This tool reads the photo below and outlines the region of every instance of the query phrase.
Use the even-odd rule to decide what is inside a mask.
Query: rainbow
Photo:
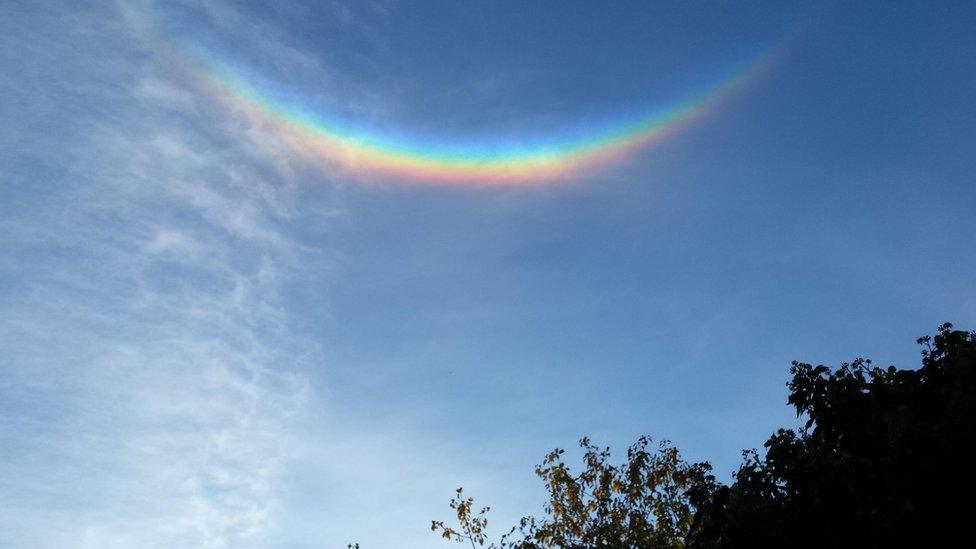
[[[194,54],[200,72],[220,96],[260,120],[263,126],[271,129],[291,150],[317,162],[324,162],[333,170],[362,179],[450,184],[497,185],[522,185],[572,179],[620,161],[637,151],[659,143],[716,110],[717,106],[750,84],[770,65],[773,55],[767,52],[738,67],[726,78],[681,102],[627,122],[562,138],[525,143],[474,142],[445,144],[410,137],[347,129],[285,101],[277,100],[224,66]]]

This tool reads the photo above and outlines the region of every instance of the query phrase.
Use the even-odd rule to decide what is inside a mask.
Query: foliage
[[[628,449],[626,463],[611,465],[609,448],[597,448],[585,437],[579,442],[584,451],[584,469],[576,475],[563,460],[564,450],[557,449],[548,454],[535,471],[549,490],[543,518],[526,517],[493,547],[526,549],[612,547],[653,548],[681,548],[694,514],[686,491],[707,476],[710,468],[706,463],[689,464],[681,460],[677,449],[664,441],[656,452],[648,451],[649,439],[642,437]],[[450,505],[457,513],[459,529],[448,528],[435,520],[432,530],[440,530],[445,538],[485,544],[483,513],[473,519],[471,513],[472,499],[462,500],[461,489]]]
[[[443,538],[449,540],[454,540],[460,543],[468,540],[474,548],[476,545],[484,545],[486,538],[484,531],[487,526],[486,514],[490,511],[490,507],[484,507],[475,515],[473,511],[474,500],[470,497],[464,499],[463,494],[463,488],[458,488],[450,503],[450,508],[455,511],[458,524],[457,528],[448,527],[441,521],[432,521],[431,529],[434,533],[440,531]]]
[[[548,488],[548,500],[542,518],[526,517],[495,545],[498,549],[589,548],[887,547],[953,545],[969,537],[968,520],[976,482],[972,469],[976,462],[976,332],[958,331],[944,323],[936,336],[917,339],[924,348],[919,370],[881,369],[860,358],[834,369],[793,362],[788,402],[805,422],[799,430],[780,429],[766,441],[764,456],[755,450],[747,451],[732,484],[726,487],[715,480],[707,463],[683,463],[676,448],[664,442],[655,453],[647,451],[648,438],[642,438],[628,450],[626,463],[612,466],[609,452],[581,439],[585,468],[575,475],[563,461],[563,450],[553,450],[535,470]],[[461,489],[452,503],[460,524],[457,531],[435,521],[432,526],[446,538],[469,542],[476,548],[485,544],[486,509],[472,516],[473,499],[463,499]]]
[[[786,545],[812,547],[844,546],[881,547],[912,545],[927,546],[965,528],[969,505],[964,502],[974,494],[972,467],[976,462],[976,334],[953,330],[945,323],[934,338],[924,337],[917,341],[925,347],[920,370],[881,369],[860,358],[832,372],[827,367],[793,363],[789,402],[806,421],[804,427],[795,431],[780,429],[765,443],[766,455],[761,459],[756,451],[748,452],[732,486],[703,485],[691,494],[699,510],[688,545],[696,547],[746,547]]]

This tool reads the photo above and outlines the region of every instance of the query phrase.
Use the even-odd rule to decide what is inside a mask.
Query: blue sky
[[[948,319],[964,329],[976,326],[976,106],[975,8],[967,2],[672,3],[326,2],[313,3],[33,2],[0,7],[0,326],[0,545],[15,547],[341,547],[354,540],[366,547],[437,547],[428,520],[448,517],[447,500],[459,484],[493,508],[494,533],[538,508],[543,494],[531,471],[548,449],[573,446],[583,434],[621,450],[641,434],[674,440],[689,459],[710,459],[720,477],[729,478],[743,448],[758,447],[776,427],[793,424],[784,388],[791,359],[832,364],[862,356],[911,368],[918,360],[914,340]],[[278,135],[193,79],[192,59],[178,52],[196,47],[347,124],[447,142],[586,130],[668,106],[764,51],[776,50],[776,60],[764,75],[685,130],[612,166],[570,181],[516,189],[366,181],[296,155]]]

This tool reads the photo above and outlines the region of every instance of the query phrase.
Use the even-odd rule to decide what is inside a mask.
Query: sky
[[[835,365],[862,355],[882,365],[917,366],[916,339],[948,320],[965,330],[976,327],[976,55],[976,8],[969,2],[409,2],[57,1],[0,2],[0,458],[0,547],[346,547],[436,548],[429,520],[449,518],[448,501],[458,485],[492,508],[493,536],[539,508],[545,494],[532,469],[552,447],[572,448],[583,435],[621,451],[641,434],[673,441],[688,460],[710,460],[719,479],[729,480],[743,449],[758,447],[778,427],[798,424],[785,400],[790,360]]]

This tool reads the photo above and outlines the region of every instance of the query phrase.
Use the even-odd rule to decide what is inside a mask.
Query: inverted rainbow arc
[[[219,90],[221,96],[233,100],[238,106],[263,119],[289,147],[311,158],[325,161],[344,172],[368,178],[451,184],[528,184],[570,179],[621,160],[636,151],[660,142],[715,110],[717,105],[756,79],[769,65],[773,55],[764,52],[722,81],[687,101],[611,129],[543,145],[502,148],[485,146],[480,148],[474,143],[449,149],[420,145],[401,138],[399,142],[388,136],[377,138],[365,137],[326,124],[263,94],[231,73],[198,61],[197,66],[208,81]]]

